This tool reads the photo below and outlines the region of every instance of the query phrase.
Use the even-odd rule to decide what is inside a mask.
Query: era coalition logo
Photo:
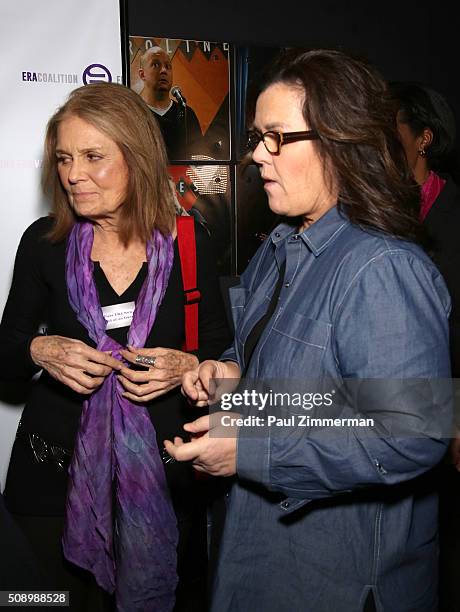
[[[97,82],[112,82],[112,76],[108,68],[103,65],[98,63],[94,63],[86,67],[82,75],[82,79],[84,84],[86,85]]]

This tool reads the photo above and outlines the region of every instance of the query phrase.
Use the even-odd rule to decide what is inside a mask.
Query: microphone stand
[[[187,107],[185,103],[183,106],[184,123],[185,141],[185,156],[187,160],[190,157],[188,149],[188,140],[187,119]]]
[[[188,125],[187,118],[187,106],[185,98],[182,95],[178,87],[172,87],[172,95],[176,100],[180,107],[178,115],[179,119],[183,122],[184,138],[185,149],[184,150],[184,158],[187,159],[189,158],[188,152],[189,143],[187,125]]]

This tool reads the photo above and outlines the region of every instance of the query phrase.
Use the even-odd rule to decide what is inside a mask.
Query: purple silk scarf
[[[71,465],[63,542],[64,555],[72,562],[92,572],[100,586],[110,593],[115,593],[117,608],[120,612],[165,612],[173,609],[177,582],[176,565],[177,525],[156,440],[156,434],[145,406],[132,403],[121,395],[125,391],[112,372],[84,404]],[[69,301],[79,321],[86,329],[100,351],[112,351],[113,356],[121,360],[120,345],[104,333],[106,327],[93,277],[93,265],[90,258],[93,241],[93,226],[88,222],[79,222],[74,225],[68,240],[66,258],[66,277]],[[153,324],[166,289],[173,260],[173,242],[171,237],[164,238],[157,229],[147,246],[148,274],[138,297],[127,341],[135,347],[143,347]]]

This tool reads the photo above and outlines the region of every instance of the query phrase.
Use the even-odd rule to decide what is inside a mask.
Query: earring
[[[426,156],[426,152],[424,148],[421,147],[418,151],[418,153],[421,157],[425,157]]]

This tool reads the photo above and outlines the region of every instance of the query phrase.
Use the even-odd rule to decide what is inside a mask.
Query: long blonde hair
[[[115,142],[121,151],[128,168],[128,182],[126,199],[121,211],[121,220],[119,228],[120,239],[125,243],[135,238],[148,242],[155,227],[165,235],[173,231],[175,211],[168,176],[165,146],[158,124],[153,114],[138,94],[124,86],[111,83],[95,83],[75,89],[66,102],[49,120],[46,131],[43,173],[43,185],[45,193],[51,197],[54,225],[48,237],[54,242],[65,239],[75,222],[76,217],[68,202],[66,193],[60,181],[57,169],[56,149],[58,125],[66,118],[76,116],[92,125]]]

